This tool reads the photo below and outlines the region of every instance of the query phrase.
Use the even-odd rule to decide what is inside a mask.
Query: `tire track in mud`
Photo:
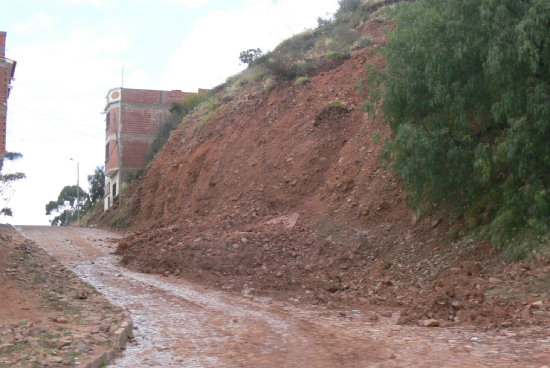
[[[492,366],[497,367],[541,367],[550,361],[550,341],[542,340],[525,329],[521,332],[510,330],[485,333],[466,328],[431,329],[394,325],[397,316],[370,321],[362,311],[341,312],[318,308],[302,308],[295,305],[252,296],[215,291],[174,278],[133,272],[118,265],[118,257],[111,254],[115,247],[116,234],[96,229],[78,228],[34,227],[19,227],[22,232],[113,301],[129,310],[135,325],[135,339],[111,365],[116,368],[163,367],[427,367],[435,366],[460,367]]]

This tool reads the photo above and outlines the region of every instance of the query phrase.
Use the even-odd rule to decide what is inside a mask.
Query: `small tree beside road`
[[[26,178],[25,174],[20,172],[10,173],[4,173],[0,171],[0,197],[3,203],[4,208],[3,206],[0,210],[0,215],[9,216],[13,216],[12,209],[8,205],[9,201],[13,195],[13,191],[12,184],[16,181]],[[14,161],[22,157],[22,154],[14,152],[7,152],[4,157],[4,160]]]
[[[71,221],[75,221],[78,216],[77,210],[81,210],[81,213],[86,212],[90,207],[90,196],[81,188],[73,185],[71,186],[65,186],[61,191],[58,197],[57,201],[50,201],[45,207],[47,215],[57,214],[50,222],[52,226],[61,226],[68,225]]]

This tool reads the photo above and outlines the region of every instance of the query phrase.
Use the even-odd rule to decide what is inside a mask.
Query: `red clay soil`
[[[444,221],[427,216],[419,221],[404,202],[405,194],[398,179],[383,168],[377,156],[390,133],[388,126],[367,116],[360,108],[368,93],[365,81],[367,63],[382,68],[385,61],[375,50],[384,43],[384,22],[368,22],[363,31],[373,38],[375,45],[357,51],[341,65],[318,73],[308,83],[297,85],[293,81],[279,82],[273,88],[254,81],[231,95],[227,92],[219,99],[214,115],[201,125],[197,122],[183,124],[174,132],[139,184],[131,226],[133,232],[120,242],[118,250],[125,265],[147,273],[169,273],[229,290],[294,298],[305,302],[340,307],[366,307],[373,304],[402,309],[400,324],[436,319],[440,325],[461,323],[492,327],[532,323],[548,323],[550,319],[549,284],[550,267],[547,260],[541,259],[538,263],[506,266],[488,243],[453,240]]]

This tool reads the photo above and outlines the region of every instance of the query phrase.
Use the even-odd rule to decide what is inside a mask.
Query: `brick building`
[[[106,105],[105,109],[106,117],[105,176],[105,187],[104,210],[108,209],[112,205],[115,198],[120,192],[122,183],[127,181],[129,176],[143,168],[145,164],[145,159],[160,124],[169,114],[169,108],[172,102],[183,101],[186,97],[196,94],[177,90],[171,91],[148,90],[123,88],[114,88],[109,91],[106,98]]]
[[[7,103],[11,87],[10,85],[14,75],[16,65],[15,61],[5,57],[6,32],[0,31],[0,171],[3,165],[3,161],[6,151],[6,133],[7,111]]]

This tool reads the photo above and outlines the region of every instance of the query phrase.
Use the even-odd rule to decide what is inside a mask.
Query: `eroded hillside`
[[[489,244],[453,239],[445,222],[437,218],[425,217],[420,220],[404,204],[404,193],[397,178],[384,169],[378,158],[390,130],[383,122],[369,117],[360,108],[368,93],[366,81],[368,63],[383,68],[383,58],[376,51],[384,42],[386,23],[373,21],[364,24],[361,31],[374,41],[372,45],[352,52],[351,57],[338,65],[328,63],[316,70],[309,81],[298,85],[295,80],[275,82],[271,79],[252,80],[238,89],[218,93],[215,110],[206,115],[196,115],[177,128],[138,186],[131,226],[133,232],[120,242],[118,250],[125,265],[144,272],[178,275],[227,290],[275,295],[316,304],[366,307],[371,303],[403,309],[402,323],[436,319],[440,325],[458,323],[493,324],[548,323],[548,294],[533,295],[517,289],[526,281],[538,286],[550,272],[550,268],[532,268],[527,264],[507,266],[500,262]],[[490,292],[506,287],[506,292]]]

